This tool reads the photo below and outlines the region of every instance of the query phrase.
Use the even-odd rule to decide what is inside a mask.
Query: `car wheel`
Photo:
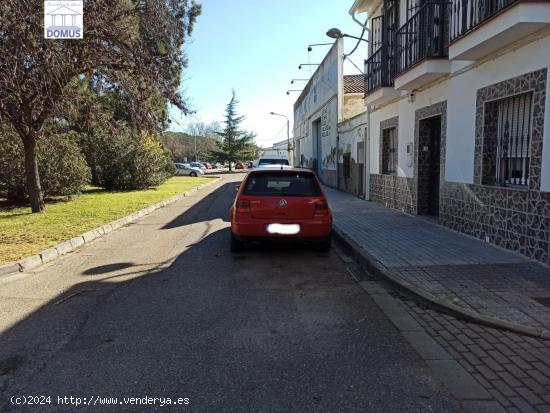
[[[231,234],[231,245],[230,243],[231,251],[234,252],[239,252],[243,251],[244,247],[244,243],[236,238],[233,234],[232,232]]]
[[[197,177],[197,173],[196,172],[192,172],[191,171],[190,176],[195,177]]]
[[[329,234],[329,236],[321,241],[317,246],[317,250],[321,252],[329,252],[331,248],[332,237]]]

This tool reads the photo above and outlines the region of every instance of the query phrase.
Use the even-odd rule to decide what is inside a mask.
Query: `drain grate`
[[[532,297],[533,299],[534,300],[543,305],[549,308],[550,308],[550,297]]]

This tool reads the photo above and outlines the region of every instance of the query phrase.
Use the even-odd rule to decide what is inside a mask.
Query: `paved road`
[[[235,192],[235,176],[228,176],[220,183],[155,213],[35,272],[0,284],[0,411],[88,411],[87,407],[58,406],[56,396],[99,397],[154,397],[189,398],[190,405],[177,408],[186,411],[460,411],[460,407],[378,307],[350,277],[336,253],[325,254],[297,248],[256,247],[236,256],[229,253],[228,209]],[[8,403],[12,395],[52,395],[52,407],[15,408]],[[89,411],[153,411],[167,408],[117,405]]]

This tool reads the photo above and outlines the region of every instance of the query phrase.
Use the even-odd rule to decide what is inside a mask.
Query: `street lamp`
[[[350,35],[343,33],[340,29],[336,28],[330,28],[326,33],[327,36],[334,39],[339,39],[345,37],[353,38],[362,41],[368,42],[367,40],[362,38]]]
[[[304,90],[300,90],[290,89],[292,90],[287,90],[286,94],[289,95],[290,95],[291,92],[301,92]]]
[[[291,152],[290,135],[289,129],[290,125],[289,118],[285,115],[273,112],[270,112],[271,115],[276,116],[284,117],[286,119],[287,123],[287,148],[289,156],[290,157]],[[292,156],[292,163],[294,163],[293,160],[294,156]]]
[[[295,81],[306,81],[306,82],[310,80],[308,79],[292,79],[291,82],[291,84],[294,84]]]

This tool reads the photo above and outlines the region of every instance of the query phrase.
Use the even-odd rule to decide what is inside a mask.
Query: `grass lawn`
[[[73,197],[72,201],[47,203],[45,213],[39,214],[32,214],[29,207],[19,207],[11,209],[0,209],[0,265],[32,255],[66,240],[112,221],[123,217],[148,206],[208,182],[210,178],[173,177],[159,187],[140,191],[107,191],[96,188],[89,188],[80,195]]]

